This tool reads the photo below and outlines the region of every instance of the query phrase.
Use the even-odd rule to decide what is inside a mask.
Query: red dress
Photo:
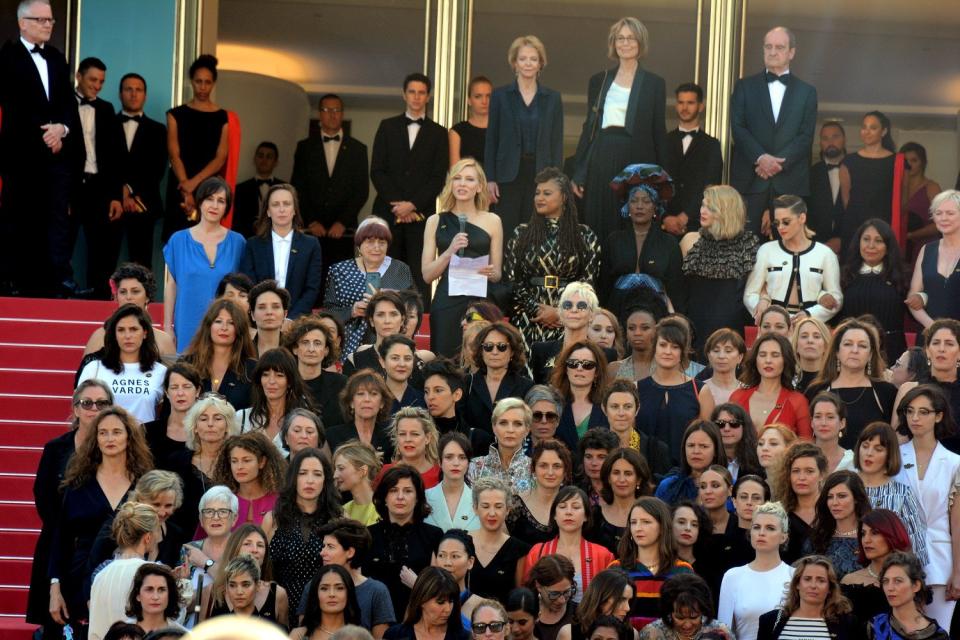
[[[781,388],[774,407],[768,415],[763,425],[757,425],[758,430],[762,426],[776,423],[786,425],[802,440],[813,441],[813,435],[808,403],[805,397],[802,393],[785,388]],[[744,408],[749,415],[749,402],[753,394],[757,391],[758,387],[751,387],[746,389],[737,389],[731,395],[729,401],[737,404]]]
[[[439,465],[434,465],[427,471],[420,474],[422,480],[424,485],[424,490],[429,489],[440,483],[440,469]],[[388,463],[383,466],[373,482],[374,489],[378,485],[380,480],[387,471],[398,463]]]

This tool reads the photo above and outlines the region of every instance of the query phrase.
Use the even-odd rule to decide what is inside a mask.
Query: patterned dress
[[[290,603],[299,603],[304,589],[322,564],[321,553],[323,538],[316,529],[311,528],[308,536],[305,540],[301,526],[293,527],[278,527],[270,543],[270,549],[275,581],[286,589]]]
[[[504,269],[503,281],[513,284],[513,308],[508,311],[512,324],[520,330],[528,344],[559,339],[563,332],[562,328],[546,328],[531,319],[538,313],[538,304],[558,306],[563,284],[575,281],[584,281],[596,287],[598,283],[600,263],[600,244],[594,231],[585,225],[580,225],[586,247],[586,265],[577,255],[562,255],[559,244],[559,221],[546,218],[547,236],[542,246],[526,248],[521,255],[518,251],[519,240],[528,225],[523,223],[517,227],[508,242],[505,254],[506,265]],[[544,285],[544,276],[557,276],[561,287],[548,287]],[[537,284],[531,279],[539,279]]]

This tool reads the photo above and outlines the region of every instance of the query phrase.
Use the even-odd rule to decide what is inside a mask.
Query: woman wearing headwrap
[[[631,228],[613,232],[606,239],[602,252],[600,293],[603,306],[616,313],[627,306],[632,292],[639,288],[651,288],[656,294],[665,292],[676,311],[684,312],[680,294],[682,258],[678,243],[673,236],[662,231],[659,222],[674,191],[672,181],[662,167],[652,164],[634,164],[628,166],[614,178],[610,185],[624,203],[620,210],[620,217],[631,220]]]

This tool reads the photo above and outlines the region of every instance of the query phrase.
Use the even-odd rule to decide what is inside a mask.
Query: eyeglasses
[[[573,597],[577,591],[577,586],[575,584],[565,590],[559,591],[546,590],[544,593],[549,601],[555,601],[561,598],[565,598],[568,599]]]
[[[54,18],[44,17],[39,17],[25,16],[21,19],[33,21],[41,25],[48,25],[52,26],[55,25],[56,21]]]
[[[320,108],[319,111],[323,113],[342,113],[344,109],[340,108],[332,108],[329,107],[325,108]]]
[[[585,371],[591,371],[597,368],[597,363],[591,360],[569,359],[565,362],[567,369],[581,369]]]
[[[509,344],[500,342],[502,343],[483,343],[481,346],[484,351],[489,353],[493,351],[495,347],[500,353],[506,352],[510,348]]]
[[[624,43],[635,42],[637,39],[633,36],[616,36],[615,41],[620,44]]]
[[[784,228],[789,226],[793,221],[792,219],[788,218],[783,218],[778,220],[774,219],[773,225],[778,228]]]
[[[532,414],[534,422],[553,422],[557,421],[559,417],[557,413],[551,412],[536,411]]]
[[[488,630],[493,633],[499,633],[503,630],[507,623],[502,621],[496,621],[488,623],[473,623],[472,628],[473,634],[479,636],[484,635]]]
[[[732,420],[726,420],[718,419],[714,421],[716,426],[720,429],[727,428],[735,429],[739,429],[743,426],[741,422]]]
[[[568,311],[574,309],[574,304],[571,300],[567,300],[562,302],[560,306],[562,310]],[[578,311],[585,311],[589,309],[589,306],[587,302],[581,300],[577,302],[575,306]]]
[[[935,410],[923,407],[915,409],[911,407],[905,408],[904,414],[909,417],[918,416],[924,418],[929,416],[935,413]]]
[[[206,508],[199,511],[203,517],[215,519],[225,519],[232,515],[233,511],[227,508],[216,509]]]
[[[113,404],[108,400],[92,400],[87,398],[78,401],[74,404],[85,410],[93,410],[94,408],[99,411],[111,406]]]
[[[467,324],[484,319],[480,313],[476,311],[472,311],[467,313],[463,316],[463,321],[467,323]]]

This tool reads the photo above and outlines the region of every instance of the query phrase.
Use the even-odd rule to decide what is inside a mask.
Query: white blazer
[[[432,510],[430,515],[425,519],[425,523],[439,527],[445,532],[451,529],[461,529],[469,531],[480,527],[479,519],[473,510],[472,489],[465,484],[455,513],[451,519],[443,492],[442,482],[426,491],[426,499]]]
[[[840,284],[840,271],[837,257],[833,250],[820,242],[813,242],[808,249],[796,255],[786,250],[780,241],[771,241],[762,245],[758,251],[755,263],[745,287],[743,302],[749,313],[753,315],[759,302],[765,284],[767,294],[775,303],[783,305],[787,302],[794,280],[799,278],[798,294],[804,308],[810,315],[825,322],[832,318],[839,310],[843,300]],[[838,307],[831,310],[819,304],[820,298],[828,293],[838,302]]]
[[[945,585],[950,577],[952,566],[952,552],[948,500],[954,476],[960,468],[960,456],[947,450],[942,444],[938,443],[931,458],[928,469],[922,482],[918,477],[915,449],[912,440],[900,446],[902,467],[895,479],[912,487],[921,505],[927,528],[926,535],[929,562],[925,568],[927,585]]]

